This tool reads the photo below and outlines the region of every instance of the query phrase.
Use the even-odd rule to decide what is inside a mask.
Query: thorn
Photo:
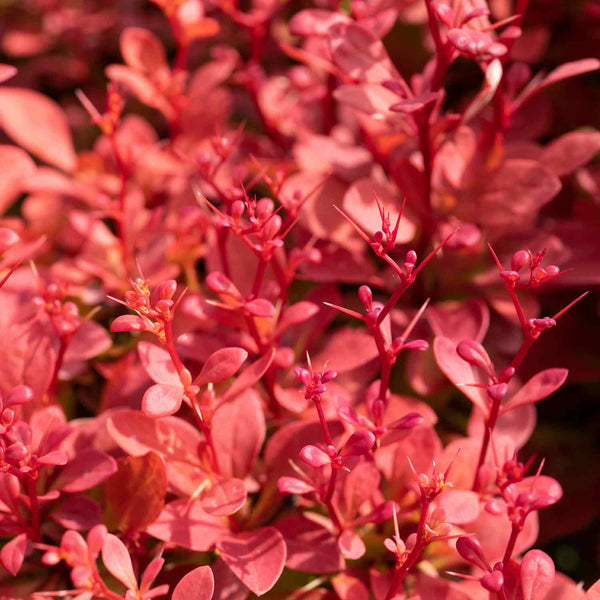
[[[590,292],[586,291],[553,316],[552,319],[556,320],[566,313],[566,312],[582,299]]]
[[[23,259],[21,259],[12,267],[0,282],[0,289],[21,264],[23,261]]]
[[[407,340],[414,327],[426,309],[430,301],[430,298],[427,299],[423,304],[406,328],[401,337],[405,340]]]
[[[87,96],[81,89],[75,90],[75,94],[78,99],[88,113],[92,117],[93,122],[98,123],[103,118],[99,112]]]
[[[495,262],[501,272],[503,269],[502,265],[499,260],[490,243],[488,243],[488,247],[495,261]]]
[[[422,269],[449,240],[458,230],[460,228],[457,228],[449,234],[443,241],[439,243],[421,263],[417,266],[413,272],[413,275],[416,276]]]
[[[405,206],[406,202],[406,197],[404,197],[401,206],[396,223],[394,229],[392,233],[392,240],[395,242],[399,228],[399,227]]]
[[[334,206],[335,210],[337,210],[352,226],[363,239],[366,242],[370,245],[372,241],[365,231],[362,228],[359,224],[358,224],[348,215],[341,209],[335,205]]]
[[[363,315],[362,315],[357,312],[335,304],[327,302],[323,302],[323,304],[329,307],[349,315],[350,316],[357,318],[361,320],[365,320],[364,319]]]

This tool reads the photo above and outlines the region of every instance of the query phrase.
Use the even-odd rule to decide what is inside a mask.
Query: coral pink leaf
[[[555,568],[552,559],[546,554],[539,550],[531,550],[525,554],[522,560],[521,567],[521,584],[523,595],[523,600],[543,600],[547,598],[547,594],[552,586],[555,574]]]
[[[175,500],[167,504],[155,522],[146,529],[147,533],[162,541],[175,544],[184,548],[200,552],[204,552],[210,550],[218,539],[227,532],[227,528],[222,518],[211,515],[205,512],[199,500],[190,501],[186,500]]]
[[[247,351],[241,348],[233,347],[218,350],[208,358],[194,384],[201,386],[210,383],[219,383],[228,379],[236,373],[245,361],[248,355]]]
[[[339,23],[331,26],[329,30],[331,53],[336,64],[349,76],[360,81],[381,82],[391,79],[400,79],[399,75],[393,65],[382,42],[370,30],[355,23],[346,24]]]
[[[248,390],[232,401],[222,405],[216,410],[212,420],[213,438],[217,458],[222,475],[241,478],[246,477],[252,470],[257,456],[264,441],[266,433],[265,418],[259,395],[253,390]]]
[[[277,334],[280,334],[290,327],[303,322],[311,318],[320,310],[318,306],[312,302],[306,301],[300,301],[288,307],[280,321],[277,328]]]
[[[343,447],[341,451],[341,456],[360,456],[368,453],[375,443],[376,439],[374,434],[370,431],[366,430],[359,430],[352,434]]]
[[[102,522],[103,514],[102,508],[96,500],[84,495],[69,496],[57,509],[54,509],[50,517],[66,529],[80,530],[88,530]]]
[[[141,317],[136,315],[121,315],[114,320],[111,324],[110,329],[111,332],[124,332],[143,331],[151,329],[147,323],[147,321]]]
[[[62,469],[58,478],[52,486],[52,489],[57,489],[66,492],[72,493],[85,491],[100,484],[117,471],[117,465],[115,459],[105,453],[94,448],[85,448],[77,453],[73,459]]]
[[[271,364],[275,355],[275,349],[271,349],[259,359],[253,363],[240,374],[222,397],[223,402],[229,401],[237,396],[260,380]]]
[[[436,361],[442,371],[454,385],[468,383],[478,382],[482,376],[481,372],[475,369],[458,355],[456,349],[456,344],[448,338],[436,336],[433,347]],[[459,389],[476,405],[486,414],[488,409],[487,401],[483,390],[475,387],[462,386]]]
[[[286,544],[281,533],[273,527],[267,527],[254,531],[247,531],[223,538],[217,542],[217,547],[223,560],[240,580],[254,593],[259,596],[267,592],[274,586],[282,572],[286,561]]]
[[[256,317],[270,318],[276,315],[276,310],[272,303],[268,300],[263,298],[258,298],[248,302],[244,305],[246,310],[252,315]]]
[[[22,149],[12,145],[0,145],[0,164],[4,165],[0,173],[0,209],[3,213],[11,204],[16,199],[30,177],[34,175],[36,170],[36,165],[29,155]]]
[[[291,34],[297,36],[325,36],[331,26],[337,23],[347,23],[351,22],[350,18],[344,14],[322,9],[305,9],[295,14],[291,19],[289,25]]]
[[[301,449],[299,456],[305,463],[315,468],[318,468],[331,463],[330,457],[322,450],[316,446],[312,445],[307,445]]]
[[[568,369],[552,368],[540,372],[535,375],[511,398],[506,402],[502,408],[503,413],[522,405],[534,403],[547,397],[563,385],[568,375]]]
[[[159,39],[152,33],[146,29],[135,27],[126,27],[122,33],[120,39],[120,45],[121,53],[127,65],[137,70],[150,74],[156,73],[159,70],[167,68],[166,54],[163,46]]]
[[[102,548],[102,560],[107,570],[118,580],[125,585],[127,589],[136,590],[138,587],[136,578],[134,573],[130,555],[126,547],[118,537],[112,534],[106,534]]]
[[[353,560],[357,560],[363,556],[366,550],[365,544],[359,535],[352,530],[348,529],[342,533],[338,539],[338,546],[342,555],[345,558]]]
[[[202,566],[194,569],[184,576],[175,587],[172,596],[172,600],[212,600],[215,583],[212,571],[209,566]]]
[[[245,503],[247,496],[247,491],[243,480],[232,478],[222,478],[214,483],[202,496],[201,500],[203,509],[209,514],[222,517],[231,515],[238,511]]]
[[[27,535],[23,533],[18,535],[3,546],[2,550],[0,552],[0,562],[2,565],[11,575],[16,576],[22,566],[27,548]]]
[[[458,525],[472,522],[476,520],[479,515],[480,507],[478,494],[474,492],[463,490],[448,490],[439,496],[436,500],[434,506],[445,510],[447,514],[445,521],[452,524]]]
[[[562,177],[571,173],[591,160],[600,150],[600,132],[596,131],[575,131],[563,135],[546,146],[540,158],[541,162],[552,170],[557,176]]]
[[[565,63],[556,68],[547,75],[542,82],[541,87],[546,87],[564,79],[580,75],[600,69],[600,60],[593,58],[589,58]]]
[[[0,83],[1,83],[11,78],[16,75],[17,69],[13,66],[2,63],[0,63]]]
[[[279,478],[278,483],[278,488],[281,494],[297,494],[301,495],[315,491],[315,487],[311,484],[295,477],[284,476]]]
[[[158,418],[168,416],[177,412],[181,406],[183,400],[184,390],[181,385],[177,386],[162,384],[157,384],[150,387],[144,394],[142,401],[142,410],[145,415],[152,418]]]
[[[2,87],[0,91],[0,126],[12,139],[42,160],[69,172],[73,171],[76,166],[76,157],[66,115],[60,106],[45,96],[35,91],[18,88]]]
[[[158,384],[164,384],[181,387],[180,379],[169,353],[164,349],[154,344],[143,341],[138,343],[138,353],[144,367],[151,378]]]
[[[299,514],[284,517],[276,521],[275,525],[284,536],[287,548],[287,559],[286,564],[288,568],[310,573],[328,573],[343,570],[344,562],[336,538],[323,526]]]

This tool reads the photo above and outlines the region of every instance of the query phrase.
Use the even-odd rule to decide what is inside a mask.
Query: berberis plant
[[[317,0],[310,2],[11,0],[2,3],[0,86],[0,277],[0,598],[239,600],[258,596],[295,600],[600,600],[599,572],[580,583],[555,570],[552,541],[597,519],[599,482],[592,459],[579,460],[549,420],[551,442],[534,436],[537,405],[557,392],[566,407],[598,380],[597,307],[591,296],[600,283],[600,133],[588,127],[600,95],[595,79],[599,10],[593,1],[463,0]],[[577,473],[564,490],[552,475]]]

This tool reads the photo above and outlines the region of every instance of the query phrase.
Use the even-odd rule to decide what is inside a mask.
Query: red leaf
[[[87,496],[81,495],[69,496],[63,504],[51,513],[51,518],[66,529],[80,530],[88,530],[102,522],[103,512],[101,507],[98,502]]]
[[[332,584],[337,595],[339,596],[340,600],[369,600],[370,596],[368,589],[365,585],[359,578],[343,573],[332,578]]]
[[[359,535],[355,532],[347,528],[338,539],[338,546],[343,556],[348,559],[356,560],[362,557],[366,550],[365,544]]]
[[[77,159],[75,154],[66,116],[61,107],[52,100],[35,91],[17,88],[3,87],[0,91],[0,125],[9,136],[19,144],[42,160],[69,172],[75,170]]]
[[[275,349],[272,349],[259,359],[253,363],[240,374],[233,383],[226,391],[221,400],[225,402],[234,398],[253,385],[263,376],[271,364],[275,355]]]
[[[344,566],[344,561],[339,549],[336,539],[326,528],[298,514],[278,519],[274,525],[284,536],[287,548],[287,554],[286,567],[310,573],[328,573],[341,570]]]
[[[483,380],[481,372],[462,359],[457,353],[455,343],[449,339],[444,337],[436,337],[433,344],[435,360],[442,371],[454,385],[469,383],[478,383]],[[485,413],[487,413],[488,405],[484,391],[479,388],[467,386],[460,386],[459,389],[477,406]]]
[[[222,475],[243,478],[252,471],[256,458],[264,441],[266,433],[266,427],[264,414],[259,397],[254,390],[249,390],[231,402],[221,405],[214,414],[212,422],[213,439],[218,461]]]
[[[184,390],[182,386],[177,386],[162,384],[156,384],[148,389],[143,396],[142,405],[142,410],[145,415],[152,418],[158,418],[168,416],[176,413],[179,409],[183,400]]]
[[[270,318],[276,315],[276,310],[272,303],[266,299],[258,298],[249,302],[244,305],[246,310],[255,317]]]
[[[248,355],[247,351],[241,348],[232,347],[218,350],[208,358],[194,384],[201,386],[210,383],[219,383],[228,379],[236,373],[245,361]]]
[[[288,307],[285,311],[282,318],[279,323],[277,329],[277,336],[290,327],[306,321],[320,311],[319,307],[314,303],[307,301],[300,301]]]
[[[172,600],[212,600],[214,589],[214,577],[210,566],[202,566],[196,568],[183,577],[176,586],[172,595]]]
[[[62,469],[58,478],[52,486],[52,489],[72,493],[85,491],[92,488],[101,483],[117,471],[117,463],[112,457],[100,451],[93,448],[87,448],[78,452],[74,458]]]
[[[297,494],[301,495],[315,491],[315,487],[312,485],[302,480],[292,477],[284,476],[279,478],[278,483],[278,489],[283,494]]]
[[[575,61],[564,63],[550,72],[543,80],[540,86],[540,89],[546,87],[564,79],[577,76],[583,74],[600,69],[600,60],[593,58],[588,58]]]
[[[123,30],[120,39],[120,45],[121,53],[125,61],[130,67],[148,74],[153,74],[163,69],[168,69],[164,47],[158,38],[152,33],[146,29],[135,27],[128,27]]]
[[[102,548],[102,560],[107,570],[118,580],[125,585],[127,589],[137,590],[137,581],[134,573],[130,555],[127,549],[121,540],[113,534],[106,534]]]
[[[267,527],[254,531],[243,532],[233,536],[228,536],[217,541],[217,547],[223,560],[240,580],[254,593],[259,596],[265,593],[274,586],[282,572],[286,561],[286,545],[283,537],[279,531],[273,527]]]
[[[555,574],[555,568],[552,559],[546,554],[539,550],[531,550],[525,554],[522,560],[521,567],[521,584],[523,595],[523,600],[544,600],[552,585]]]
[[[181,387],[180,379],[172,360],[167,350],[149,342],[140,341],[138,345],[138,353],[144,367],[151,378],[158,384],[164,384]]]
[[[0,553],[0,562],[2,565],[11,575],[16,576],[22,566],[27,548],[27,535],[23,533],[18,535],[10,541],[4,545]]]
[[[446,522],[457,525],[474,522],[477,518],[480,510],[479,501],[479,496],[474,492],[463,490],[448,490],[443,493],[435,500],[434,507],[444,509],[447,513]]]
[[[186,500],[176,500],[167,504],[162,512],[155,522],[147,528],[146,532],[160,540],[178,545],[195,551],[202,552],[210,550],[215,543],[227,530],[222,518],[210,515],[204,511],[199,500],[190,501]]]
[[[245,503],[247,496],[247,491],[243,480],[232,478],[222,478],[213,484],[202,496],[201,500],[203,509],[209,514],[222,517],[231,515],[238,511]]]
[[[594,131],[575,131],[566,134],[553,141],[545,147],[540,159],[542,163],[553,171],[557,176],[562,177],[571,173],[591,160],[600,150],[600,132]]]
[[[165,496],[167,489],[167,476],[163,459],[155,452],[150,452],[143,456],[118,459],[118,471],[105,482],[105,499],[107,506],[107,521],[117,529],[125,533],[140,531],[155,521],[163,509]]]
[[[540,372],[535,375],[511,398],[502,406],[502,412],[505,413],[519,406],[534,403],[545,398],[562,386],[566,379],[568,374],[568,369],[552,368]]]

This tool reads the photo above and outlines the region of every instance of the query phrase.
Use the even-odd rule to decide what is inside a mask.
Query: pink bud
[[[492,593],[498,593],[502,589],[504,582],[504,576],[499,570],[495,570],[490,573],[486,573],[481,579],[480,582],[483,588]]]
[[[272,199],[268,198],[261,198],[256,205],[256,214],[258,218],[262,220],[266,219],[273,213],[274,207],[274,203]]]
[[[366,454],[372,448],[375,443],[376,439],[374,434],[367,430],[359,430],[351,435],[350,437],[344,445],[341,451],[341,456],[360,456]]]
[[[0,227],[0,254],[2,254],[8,250],[11,247],[20,241],[20,237],[17,233],[10,229],[5,227]]]
[[[508,270],[504,270],[500,272],[500,277],[507,281],[511,283],[514,283],[518,281],[520,277],[519,273],[516,271],[512,270],[506,271]]]
[[[415,265],[417,261],[417,255],[415,251],[411,250],[412,251],[408,251],[405,257],[405,262],[410,264]]]
[[[331,463],[331,459],[324,451],[313,445],[307,445],[302,448],[299,453],[300,458],[311,467],[318,468]]]
[[[6,406],[19,405],[24,404],[30,402],[34,399],[34,393],[32,389],[28,386],[24,385],[18,385],[11,390],[9,394],[6,402]]]
[[[508,382],[514,375],[515,371],[514,367],[510,366],[506,366],[508,367],[503,368],[498,378],[500,382]]]
[[[321,376],[321,382],[325,384],[331,381],[337,377],[337,372],[334,370],[326,370]]]
[[[494,374],[492,362],[483,346],[474,340],[463,340],[458,345],[456,350],[461,358],[473,366],[482,370],[492,377]]]
[[[373,403],[371,407],[371,413],[376,423],[380,423],[383,418],[385,411],[385,403],[380,399],[376,399]]]
[[[295,367],[293,371],[296,376],[305,387],[307,387],[311,384],[312,380],[311,375],[308,370],[299,367]]]
[[[263,229],[265,237],[269,240],[273,239],[279,232],[281,228],[282,224],[282,218],[278,215],[274,215],[268,220]]]
[[[0,418],[0,424],[5,427],[9,427],[13,423],[15,416],[14,410],[10,408],[5,408],[2,412]]]
[[[231,215],[234,219],[234,220],[238,221],[243,215],[245,207],[243,202],[239,200],[237,200],[232,204],[231,209]]]
[[[508,388],[507,383],[501,383],[489,386],[487,389],[487,393],[490,399],[496,402],[503,400],[506,395]]]
[[[16,464],[25,458],[28,454],[28,450],[21,442],[17,442],[12,444],[6,449],[5,454],[5,460],[12,464]]]
[[[531,322],[535,328],[544,330],[556,326],[556,321],[549,317],[542,318],[532,319]]]
[[[548,277],[555,277],[559,275],[560,271],[559,267],[555,265],[550,265],[546,267],[546,273]]]
[[[367,285],[363,285],[359,287],[358,292],[359,298],[365,309],[369,311],[372,310],[372,303],[373,299],[371,290]]]
[[[531,261],[531,253],[526,250],[519,250],[512,255],[511,262],[511,267],[513,271],[519,272],[526,266],[530,265]]]
[[[460,537],[456,543],[456,548],[461,557],[470,563],[478,567],[484,571],[491,571],[490,567],[480,543],[474,538],[470,537]]]

